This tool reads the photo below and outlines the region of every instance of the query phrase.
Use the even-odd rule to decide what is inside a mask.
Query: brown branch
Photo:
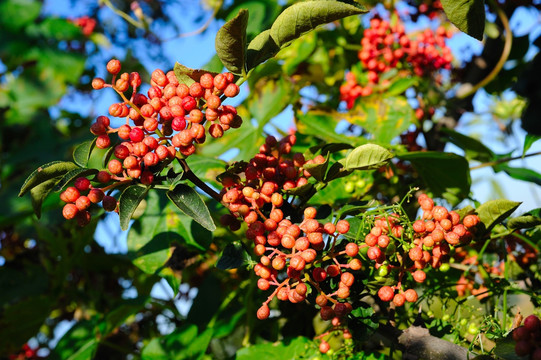
[[[429,332],[427,328],[413,326],[401,332],[403,333],[398,338],[399,343],[404,347],[403,359],[411,360],[422,359],[455,360],[466,360],[476,355],[472,353],[468,353],[467,349],[463,347],[433,336]]]

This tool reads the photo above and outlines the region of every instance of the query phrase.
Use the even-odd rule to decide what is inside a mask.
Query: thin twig
[[[479,165],[471,167],[470,170],[473,170],[488,167],[492,167],[492,166],[511,161],[539,155],[541,155],[541,152],[535,152],[537,153],[532,153],[521,156],[512,157],[499,159],[495,161],[483,163]]]
[[[505,41],[501,56],[497,63],[490,73],[482,80],[474,86],[469,89],[465,89],[462,91],[458,90],[456,97],[459,99],[463,99],[468,97],[475,93],[478,90],[486,85],[496,77],[503,67],[509,56],[511,50],[513,37],[508,18],[502,8],[498,5],[496,1],[490,0],[489,2],[494,8],[496,12],[502,23],[505,30]]]

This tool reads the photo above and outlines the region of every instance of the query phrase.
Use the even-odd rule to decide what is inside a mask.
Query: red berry
[[[121,65],[120,61],[116,59],[111,59],[107,64],[106,68],[108,72],[114,75],[115,75],[119,73],[121,69]]]
[[[404,294],[406,301],[410,302],[414,302],[417,301],[418,297],[418,296],[417,292],[413,289],[409,289],[405,291]]]
[[[71,203],[69,204],[64,205],[62,213],[63,217],[69,220],[75,218],[79,210],[78,209],[76,205]]]
[[[393,302],[394,304],[399,307],[404,305],[404,304],[406,300],[405,295],[401,293],[394,295]]]
[[[98,188],[95,188],[91,189],[87,196],[91,202],[96,204],[102,201],[104,196],[104,194],[102,190]]]
[[[107,196],[104,196],[102,203],[104,210],[110,212],[115,210],[117,205],[117,201],[114,197],[106,195]]]
[[[357,255],[359,249],[357,244],[353,243],[348,243],[345,250],[347,255],[351,257],[353,257]]]
[[[257,316],[259,320],[264,320],[268,318],[270,314],[270,310],[267,304],[263,304],[257,311]]]
[[[349,231],[350,227],[350,225],[348,221],[346,220],[339,220],[336,226],[337,231],[341,234],[345,234]]]
[[[387,302],[391,301],[394,297],[394,290],[389,286],[382,286],[378,291],[378,297],[383,301]]]
[[[330,344],[328,342],[324,341],[322,341],[319,347],[319,351],[323,354],[327,353],[330,349]]]
[[[415,281],[421,283],[425,281],[426,279],[426,273],[423,271],[419,269],[420,270],[416,270],[413,274],[413,277]]]
[[[534,332],[541,329],[541,322],[539,318],[534,315],[530,315],[524,319],[524,327],[533,333]]]

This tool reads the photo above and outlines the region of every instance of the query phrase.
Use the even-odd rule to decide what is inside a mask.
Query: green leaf
[[[441,0],[443,8],[449,20],[463,32],[473,37],[478,40],[482,40],[485,26],[485,5],[483,0],[462,0],[458,1],[454,0]]]
[[[326,161],[322,163],[304,164],[304,169],[312,176],[318,181],[323,181],[324,178],[326,173],[329,162],[329,155],[327,155]]]
[[[199,81],[202,75],[209,73],[214,76],[218,74],[217,73],[205,70],[197,69],[192,69],[185,66],[177,62],[176,61],[174,68],[174,73],[178,81],[188,86],[188,87],[194,83]]]
[[[51,359],[74,360],[92,359],[99,345],[99,340],[96,336],[96,328],[97,322],[95,317],[93,320],[83,320],[77,323],[63,336],[55,347],[51,354]]]
[[[327,142],[331,142],[344,143],[356,146],[366,143],[366,139],[359,137],[349,137],[336,132],[336,127],[338,124],[338,120],[329,114],[323,112],[314,111],[304,114],[299,114],[297,117],[298,121],[297,126],[298,131],[302,134],[312,135]]]
[[[304,337],[299,337],[291,340],[282,340],[276,343],[266,343],[254,345],[240,349],[237,353],[236,360],[268,359],[293,359],[310,358],[313,356],[320,355],[318,349],[313,345],[312,340]]]
[[[98,173],[99,171],[97,169],[77,168],[75,169],[70,171],[62,177],[60,182],[55,186],[54,191],[58,192],[59,191],[63,190],[65,186],[71,182],[73,180],[79,177],[88,177],[89,175],[93,175]]]
[[[217,268],[223,270],[231,269],[235,269],[245,265],[250,261],[250,257],[241,244],[237,242],[227,244],[218,261],[216,265]]]
[[[82,167],[86,167],[88,163],[90,156],[90,155],[95,144],[96,138],[92,139],[94,140],[87,141],[80,144],[74,149],[73,156],[74,162],[78,165]]]
[[[345,17],[361,14],[368,11],[358,3],[357,6],[338,1],[305,1],[296,3],[286,9],[280,14],[271,27],[270,31],[270,35],[278,47],[282,48],[288,45],[297,38],[321,25],[335,21]]]
[[[44,295],[28,297],[18,301],[11,306],[3,307],[0,316],[0,328],[7,329],[2,331],[6,336],[0,336],[0,353],[5,354],[14,353],[18,352],[24,343],[37,334],[50,313],[54,305],[53,299]],[[4,289],[3,291],[9,292],[12,289]],[[5,332],[9,330],[9,335]]]
[[[386,144],[405,131],[413,123],[417,121],[414,111],[406,98],[402,96],[390,97],[385,97],[371,96],[358,103],[350,112],[347,120],[352,123],[361,126],[373,135],[373,140],[377,142]]]
[[[253,90],[246,102],[250,114],[260,123],[264,124],[280,113],[290,104],[292,96],[293,96],[290,82],[285,80],[283,77],[275,81],[267,81],[264,85]]]
[[[201,198],[194,189],[187,185],[181,183],[176,185],[174,189],[167,192],[167,196],[182,212],[191,217],[209,231],[215,231],[216,227],[214,223],[207,207]]]
[[[124,190],[121,194],[119,198],[119,211],[120,225],[122,230],[127,230],[132,216],[142,200],[145,198],[149,189],[148,187],[139,185],[131,185]]]
[[[130,316],[136,313],[140,310],[144,308],[145,304],[149,302],[150,298],[145,296],[141,296],[131,299],[123,299],[121,305],[106,313],[105,319],[106,327],[105,332],[109,333],[119,326]]]
[[[404,78],[400,78],[392,83],[390,87],[385,91],[385,96],[387,97],[391,97],[403,94],[406,90],[418,84],[420,78],[416,77],[402,77]]]
[[[226,165],[225,161],[211,157],[194,154],[185,159],[191,169],[197,177],[207,182],[207,181],[211,183],[215,188],[220,188],[221,186],[216,180],[217,176],[224,171]]]
[[[541,225],[541,217],[528,213],[521,216],[509,219],[507,223],[507,227],[511,230],[526,229]],[[540,209],[536,209],[538,214]]]
[[[527,151],[531,148],[532,145],[540,139],[541,139],[541,136],[538,136],[530,134],[526,134],[525,139],[525,143],[524,143],[522,156],[526,155]]]
[[[393,156],[391,152],[381,146],[373,144],[365,144],[356,148],[345,158],[344,163],[346,170],[361,170],[376,169],[388,163]]]
[[[504,199],[500,199],[498,200],[491,200],[484,203],[477,208],[476,211],[481,221],[485,227],[485,232],[489,232],[494,226],[500,223],[515,211],[522,202],[516,202]]]
[[[147,205],[143,216],[135,220],[127,236],[128,256],[135,265],[148,274],[157,274],[169,278],[165,272],[166,266],[174,253],[177,252],[185,258],[189,258],[191,249],[206,251],[212,241],[212,233],[205,229],[191,218],[180,212],[160,191],[149,191],[147,198]],[[190,250],[183,246],[188,245]],[[181,246],[176,246],[172,244],[180,244]]]
[[[427,151],[428,152],[412,152],[396,156],[399,158],[410,162],[417,171],[429,189],[438,197],[443,197],[452,204],[456,205],[463,199],[469,195],[471,182],[468,161],[463,157],[452,153],[448,153]],[[452,170],[452,176],[449,175]]]
[[[216,52],[225,67],[234,74],[239,75],[243,74],[245,69],[246,45],[246,30],[248,22],[248,11],[244,9],[241,9],[236,17],[225,23],[218,31],[215,41]]]
[[[486,146],[478,140],[455,131],[447,128],[442,128],[442,132],[446,134],[446,138],[451,142],[465,151],[465,154],[467,158],[475,160],[482,162],[489,162],[495,160],[495,154]]]
[[[23,196],[26,192],[38,185],[48,180],[62,176],[74,169],[78,166],[72,162],[54,161],[41,166],[32,173],[25,181],[19,193],[19,196]]]
[[[8,0],[0,2],[0,27],[4,30],[9,30],[15,32],[26,26],[38,18],[41,8],[41,4],[39,1],[31,0]]]
[[[44,200],[62,178],[63,177],[57,177],[52,179],[47,180],[32,188],[30,191],[31,200],[33,209],[38,219],[41,217],[41,210],[42,204]]]
[[[493,168],[496,172],[500,171],[504,171],[506,173],[511,177],[518,180],[526,181],[534,183],[541,186],[541,174],[531,169],[526,168],[522,168],[512,167],[506,164],[498,164],[493,166]]]
[[[35,27],[35,31],[34,30],[34,26],[28,29],[29,34],[34,35],[36,31],[38,35],[48,38],[59,40],[73,40],[83,36],[82,35],[81,28],[72,22],[67,19],[61,18],[56,18],[48,17]]]
[[[247,70],[250,70],[260,64],[276,55],[279,52],[280,48],[275,42],[273,38],[270,36],[271,32],[270,29],[262,32],[258,35],[248,44],[246,58],[247,56]]]

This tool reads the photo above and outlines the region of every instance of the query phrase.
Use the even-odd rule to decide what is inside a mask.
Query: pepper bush
[[[541,175],[532,168],[516,166],[514,161],[540,154],[530,150],[541,135],[539,124],[538,26],[527,35],[517,35],[508,20],[526,12],[539,16],[539,5],[536,1],[426,0],[389,1],[317,0],[295,1],[207,1],[201,9],[207,19],[197,31],[178,33],[191,14],[164,2],[98,2],[78,17],[54,17],[43,10],[41,2],[8,0],[0,5],[0,26],[7,40],[0,48],[0,108],[3,147],[0,194],[6,213],[0,215],[0,325],[6,336],[0,337],[1,359],[252,359],[261,357],[295,359],[541,359],[541,343],[539,254],[541,209],[522,209],[519,202],[495,196],[481,203],[472,176],[482,167],[534,186],[541,184]],[[161,56],[165,42],[211,33],[216,28],[214,57],[198,70],[181,64],[188,47],[178,48],[178,62],[172,63],[162,56],[159,67],[149,68],[136,52]],[[490,98],[490,124],[483,124],[485,132],[498,131],[498,138],[477,137],[466,115],[476,114],[481,95]],[[459,37],[479,46],[478,54],[453,53],[451,43]],[[125,246],[125,251],[104,250],[103,241]],[[499,153],[502,144],[520,141],[511,152]],[[108,103],[89,111],[79,104]],[[124,50],[111,57],[105,46]]]

